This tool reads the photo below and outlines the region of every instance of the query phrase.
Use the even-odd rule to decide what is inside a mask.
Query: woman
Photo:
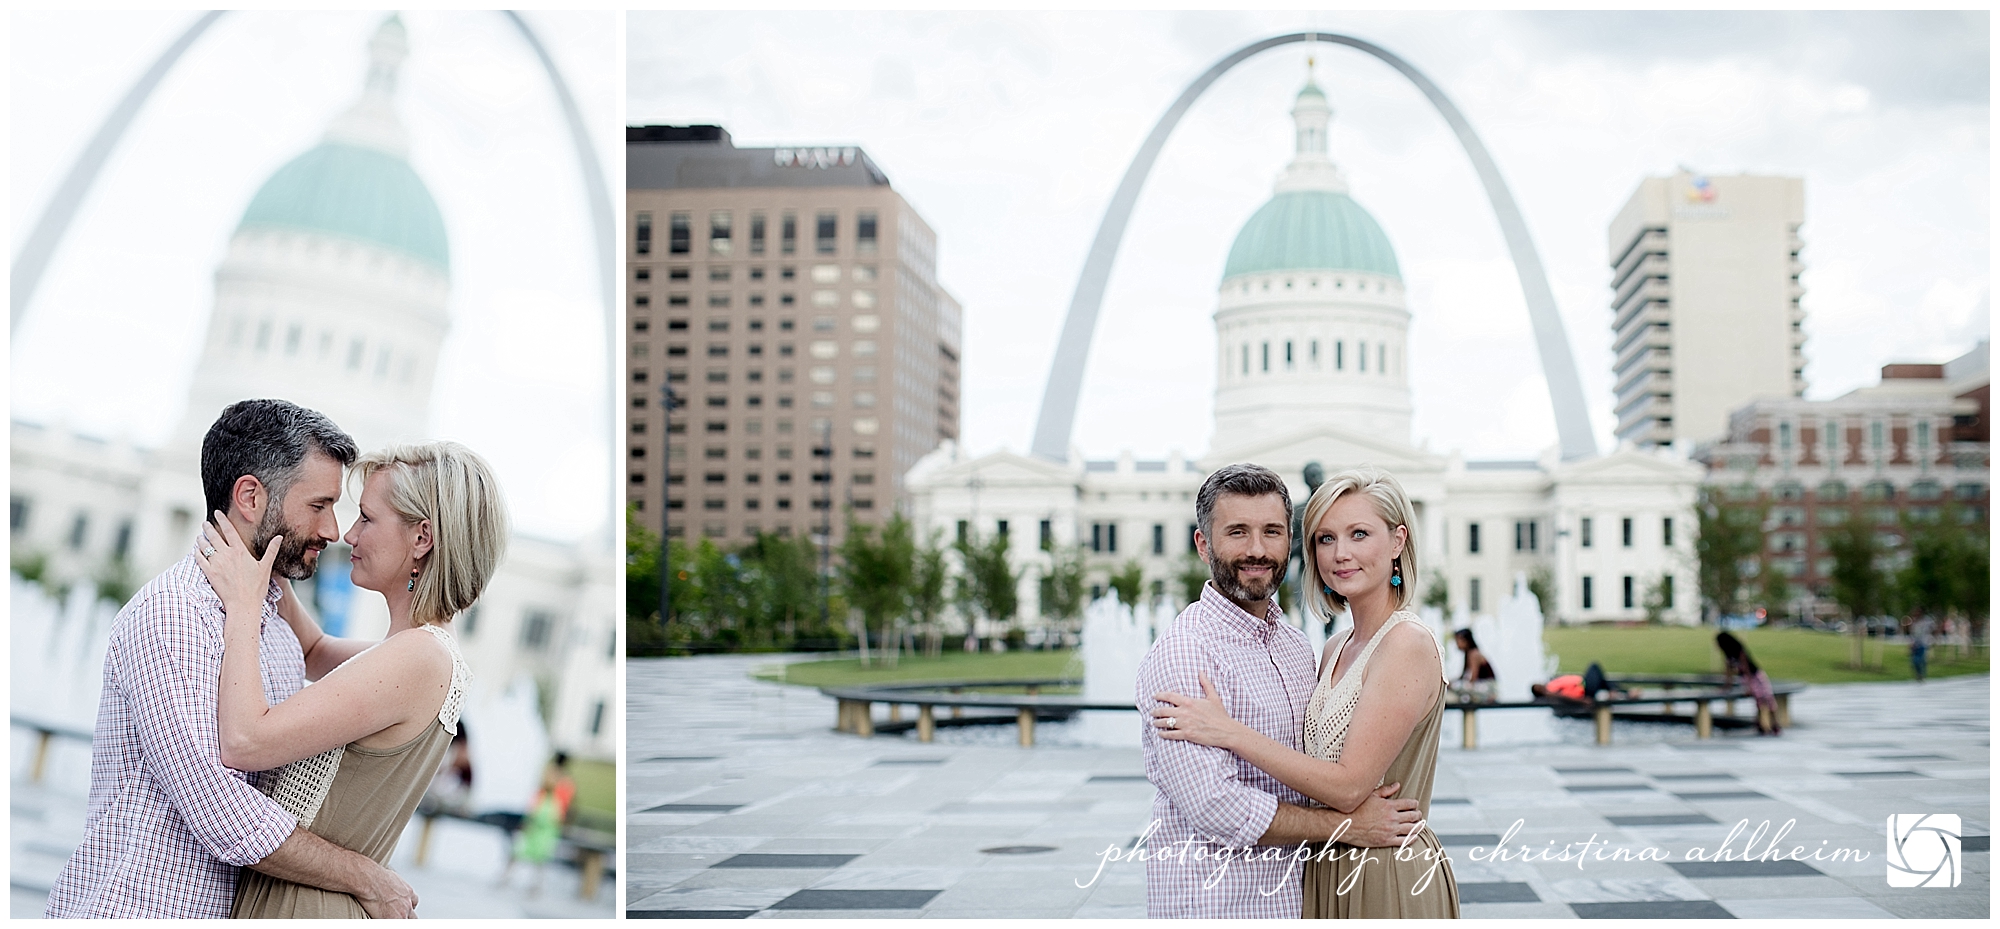
[[[478,599],[503,554],[507,532],[504,504],[487,463],[462,445],[442,443],[393,447],[358,459],[350,476],[361,482],[360,515],[344,540],[352,547],[352,583],[384,595],[391,617],[386,637],[378,643],[325,636],[286,584],[279,610],[300,640],[311,685],[277,706],[266,703],[259,668],[260,609],[282,537],[272,539],[260,561],[221,515],[203,530],[213,553],[196,558],[223,601],[226,615],[218,710],[222,762],[241,771],[281,768],[272,788],[272,797],[313,834],[386,863],[416,806],[448,752],[470,674],[449,632],[452,619]],[[240,918],[365,917],[352,896],[283,881],[246,869],[239,880],[232,915]]]
[[[1419,617],[1403,608],[1414,599],[1409,579],[1417,576],[1411,533],[1414,511],[1396,479],[1378,468],[1345,471],[1319,487],[1306,506],[1302,525],[1310,528],[1304,553],[1316,582],[1306,586],[1305,607],[1317,618],[1330,621],[1336,612],[1347,612],[1354,622],[1326,643],[1319,681],[1307,706],[1303,754],[1231,719],[1204,680],[1205,700],[1164,693],[1156,697],[1172,705],[1152,711],[1160,736],[1226,748],[1301,793],[1335,810],[1352,811],[1379,785],[1400,781],[1399,798],[1415,798],[1428,816],[1446,690],[1441,647]],[[1460,915],[1456,883],[1436,835],[1421,829],[1402,850],[1358,849],[1342,844],[1306,865],[1303,878],[1303,915],[1308,918],[1456,918]]]
[[[1732,686],[1740,676],[1745,686],[1757,705],[1757,723],[1760,735],[1780,735],[1776,702],[1767,676],[1752,658],[1741,642],[1728,631],[1717,633],[1716,644],[1724,655],[1726,682]]]
[[[1493,702],[1497,691],[1497,682],[1493,668],[1478,647],[1470,629],[1459,629],[1454,634],[1455,644],[1464,656],[1464,665],[1460,676],[1452,685],[1451,689],[1461,702]]]

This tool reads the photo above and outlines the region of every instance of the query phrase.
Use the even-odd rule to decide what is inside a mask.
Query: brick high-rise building
[[[737,148],[721,126],[648,126],[627,128],[628,329],[627,494],[643,524],[658,528],[663,487],[670,536],[738,544],[762,532],[811,533],[826,520],[837,544],[849,511],[861,522],[878,523],[898,506],[904,474],[919,458],[959,432],[961,308],[936,280],[936,235],[862,150],[854,147]],[[672,386],[682,405],[672,416],[662,463],[661,385]]]

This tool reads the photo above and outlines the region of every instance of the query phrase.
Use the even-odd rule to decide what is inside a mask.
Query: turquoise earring
[[[1392,561],[1392,576],[1389,583],[1393,587],[1400,587],[1404,583],[1400,571],[1400,558],[1397,558]]]
[[[1331,596],[1333,592],[1330,586],[1323,585],[1323,592],[1327,595]]]

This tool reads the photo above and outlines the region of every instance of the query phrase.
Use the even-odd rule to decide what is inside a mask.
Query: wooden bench
[[[32,719],[18,715],[10,715],[10,725],[37,734],[36,746],[29,773],[29,782],[37,784],[42,781],[51,744],[57,738],[76,740],[88,745],[94,740],[94,732]]]
[[[1582,700],[1548,697],[1527,701],[1485,702],[1447,702],[1444,708],[1462,712],[1462,748],[1477,748],[1476,712],[1491,710],[1544,709],[1569,718],[1593,717],[1596,744],[1612,745],[1612,726],[1615,717],[1635,721],[1692,722],[1698,739],[1710,739],[1717,723],[1729,727],[1755,726],[1755,719],[1737,717],[1735,710],[1736,701],[1752,697],[1740,683],[1728,686],[1720,675],[1666,675],[1607,679],[1607,686],[1618,690],[1645,684],[1659,689],[1658,693],[1641,692],[1639,696]],[[1782,728],[1790,725],[1789,696],[1807,688],[1802,682],[1771,681],[1777,712],[1776,725]],[[1617,713],[1617,707],[1663,705],[1664,712],[1656,714]],[[1692,703],[1693,713],[1684,717],[1672,713],[1677,703]],[[1725,716],[1714,715],[1712,704],[1719,699],[1728,702]]]
[[[948,681],[848,687],[821,687],[821,692],[837,701],[836,730],[868,738],[879,732],[916,730],[919,742],[932,742],[939,725],[1006,724],[1008,715],[963,716],[965,707],[1011,710],[1011,720],[1018,728],[1021,747],[1033,747],[1036,721],[1062,721],[1083,710],[1108,710],[1137,711],[1133,703],[1097,703],[1075,695],[1041,695],[1042,688],[1078,686],[1078,681],[1045,678],[986,681]],[[1024,694],[999,694],[966,691],[983,687],[1020,687]],[[875,703],[888,704],[890,719],[887,724],[877,724],[872,716]],[[901,718],[901,707],[916,706],[916,720],[905,723]],[[950,707],[954,714],[947,723],[937,718],[936,707]]]

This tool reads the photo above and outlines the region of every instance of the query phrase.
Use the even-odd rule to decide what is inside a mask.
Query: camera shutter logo
[[[1927,887],[1932,888],[1958,887],[1961,879],[1961,819],[1956,814],[1891,814],[1887,824],[1887,882],[1890,887],[1907,888]]]

